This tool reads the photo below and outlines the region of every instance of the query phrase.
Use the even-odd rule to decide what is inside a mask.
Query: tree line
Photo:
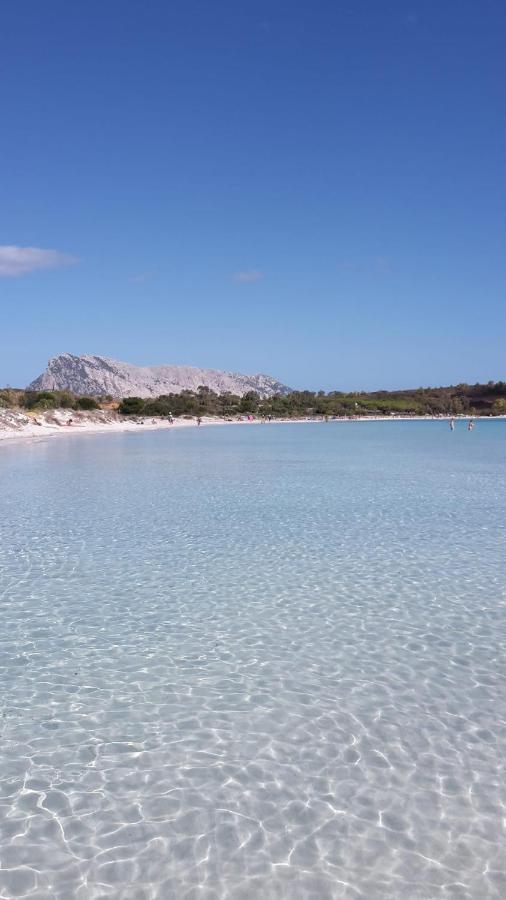
[[[110,397],[77,396],[67,391],[38,391],[5,389],[0,391],[0,407],[19,408],[35,411],[62,408],[78,410],[115,409],[122,415],[149,416],[216,416],[230,418],[240,415],[251,414],[257,417],[294,418],[317,416],[339,417],[389,415],[417,416],[422,415],[495,415],[506,414],[506,382],[501,381],[475,385],[461,384],[455,386],[397,391],[353,392],[296,391],[263,399],[253,390],[241,397],[231,393],[218,394],[203,385],[196,391],[185,391],[163,395],[156,398],[125,397],[120,402]]]
[[[229,393],[218,394],[206,387],[201,387],[196,391],[184,391],[179,394],[170,394],[147,400],[136,397],[126,397],[120,402],[119,411],[126,415],[166,416],[197,415],[232,417],[244,414],[252,414],[259,417],[292,418],[311,416],[343,417],[371,415],[495,415],[506,414],[506,382],[490,383],[486,385],[461,385],[438,388],[422,388],[405,391],[353,392],[355,393],[296,391],[263,399],[253,390],[242,397]]]
[[[22,390],[6,388],[0,391],[0,408],[19,408],[29,410],[37,410],[41,411],[53,409],[92,410],[100,409],[107,400],[112,401],[112,398],[96,398],[88,396],[79,396],[67,391],[42,391]]]

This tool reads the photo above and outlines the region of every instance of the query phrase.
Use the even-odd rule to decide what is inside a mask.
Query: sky
[[[48,358],[62,352],[99,354],[141,365],[179,363],[250,373],[266,372],[295,388],[332,390],[397,388],[506,379],[506,6],[503,0],[189,0],[85,0],[28,0],[3,5],[0,49],[0,383],[23,387],[43,370]]]

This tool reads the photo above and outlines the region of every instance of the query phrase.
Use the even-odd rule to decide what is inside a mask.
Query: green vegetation
[[[242,397],[228,393],[218,394],[203,386],[196,391],[189,391],[152,398],[126,397],[119,404],[111,402],[112,398],[78,397],[66,391],[25,391],[6,388],[0,391],[0,408],[17,408],[36,411],[60,408],[88,411],[102,408],[117,409],[122,415],[159,417],[200,416],[216,416],[228,418],[251,414],[257,417],[292,418],[320,416],[337,417],[391,415],[415,416],[426,415],[506,415],[506,381],[474,385],[460,384],[456,386],[395,391],[359,392],[354,393],[297,391],[264,399],[254,392],[249,392]]]
[[[138,397],[133,396],[122,399],[117,411],[124,415],[138,415],[143,413],[146,404],[145,401]]]
[[[70,392],[64,391],[42,391],[20,390],[8,388],[0,391],[0,408],[16,408],[31,411],[41,411],[53,409],[94,410],[101,408],[101,404],[97,399],[90,397],[77,397]]]
[[[75,399],[69,392],[53,391],[25,391],[22,400],[22,404],[27,410],[36,409],[40,410],[60,408],[66,408],[70,409],[74,408]]]
[[[359,392],[355,393],[294,391],[289,394],[262,399],[253,391],[241,397],[226,393],[219,395],[202,386],[197,392],[188,391],[162,396],[156,399],[126,398],[120,404],[119,411],[124,414],[159,416],[201,415],[230,417],[245,414],[253,414],[258,417],[293,418],[312,416],[327,416],[331,417],[393,415],[413,416],[428,415],[493,415],[506,414],[506,382],[491,382],[486,385],[461,385],[439,388],[424,388],[402,391]]]
[[[99,409],[100,405],[96,399],[91,397],[78,397],[74,403],[74,409],[87,411]]]

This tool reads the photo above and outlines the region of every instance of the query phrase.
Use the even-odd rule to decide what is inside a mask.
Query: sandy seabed
[[[0,898],[22,900],[505,900],[506,888],[504,843],[506,731],[506,599],[504,423],[479,424],[471,436],[460,420],[453,435],[444,422],[415,423],[189,430],[173,435],[119,436],[115,439],[6,441],[0,454],[2,634],[0,644]],[[61,427],[58,433],[81,433],[81,428]]]

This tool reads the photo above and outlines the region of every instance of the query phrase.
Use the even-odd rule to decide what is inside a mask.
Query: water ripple
[[[2,503],[4,510],[0,564],[1,637],[0,897],[162,900],[361,898],[368,900],[485,900],[505,897],[504,826],[506,819],[506,611],[504,423],[481,424],[474,435],[448,435],[439,424],[379,424],[359,427],[230,429],[188,434],[123,435],[2,450]]]

